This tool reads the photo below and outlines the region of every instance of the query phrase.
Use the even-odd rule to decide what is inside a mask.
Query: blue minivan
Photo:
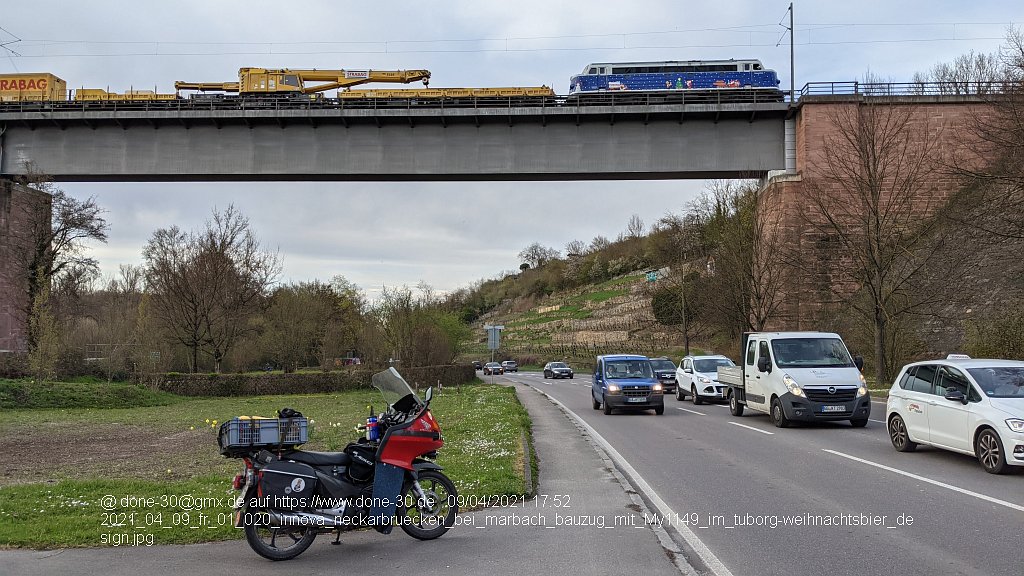
[[[653,409],[658,416],[664,413],[663,386],[657,379],[650,361],[645,355],[604,355],[596,357],[592,385],[592,406],[595,410],[603,408],[604,415],[611,414],[613,409]]]

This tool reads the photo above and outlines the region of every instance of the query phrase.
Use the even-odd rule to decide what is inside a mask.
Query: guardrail
[[[1006,87],[1003,82],[992,81],[982,82],[921,82],[899,83],[868,83],[851,81],[849,82],[816,82],[808,83],[800,90],[800,97],[809,96],[834,95],[891,96],[979,96],[1003,93]]]

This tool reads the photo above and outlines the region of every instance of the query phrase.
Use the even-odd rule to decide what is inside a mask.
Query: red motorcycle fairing
[[[402,468],[409,471],[413,470],[413,460],[420,456],[437,450],[443,446],[440,428],[427,407],[423,408],[417,417],[406,423],[388,428],[382,440],[377,456],[378,461]]]

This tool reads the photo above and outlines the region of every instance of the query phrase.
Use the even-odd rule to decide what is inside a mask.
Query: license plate
[[[644,397],[630,397],[626,398],[627,402],[646,402],[648,398]]]
[[[843,405],[822,405],[822,413],[835,412],[845,412],[847,408]]]

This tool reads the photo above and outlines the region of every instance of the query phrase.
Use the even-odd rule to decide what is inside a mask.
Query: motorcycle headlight
[[[786,374],[783,377],[783,382],[789,391],[795,396],[803,396],[804,394],[802,390],[794,379],[790,375]]]
[[[1014,419],[1007,419],[1006,422],[1010,429],[1015,432],[1024,432],[1024,419],[1012,418]]]

